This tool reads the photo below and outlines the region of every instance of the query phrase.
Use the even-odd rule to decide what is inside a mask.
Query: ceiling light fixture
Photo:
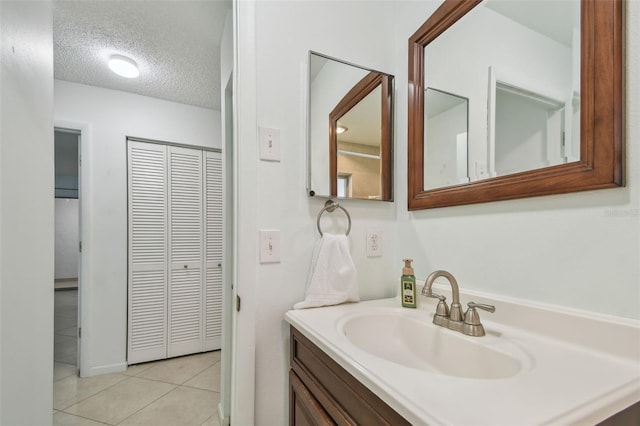
[[[129,58],[121,55],[112,55],[109,60],[108,65],[111,70],[115,73],[123,77],[128,78],[137,78],[139,75],[139,71],[136,62]]]
[[[336,129],[336,133],[339,134],[341,134],[347,131],[348,129],[348,127],[340,125],[337,125]]]

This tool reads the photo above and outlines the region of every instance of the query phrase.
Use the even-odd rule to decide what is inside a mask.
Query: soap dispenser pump
[[[412,265],[413,259],[402,259],[405,264],[403,269],[403,273],[401,279],[401,296],[402,306],[408,308],[416,308],[416,279],[414,275],[414,271]]]

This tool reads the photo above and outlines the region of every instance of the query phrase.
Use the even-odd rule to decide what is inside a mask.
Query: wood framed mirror
[[[409,39],[408,150],[408,210],[416,210],[573,192],[622,186],[624,182],[624,5],[622,0],[580,0],[579,5],[579,31],[576,37],[579,43],[579,64],[575,73],[579,75],[578,96],[574,101],[579,120],[574,133],[578,135],[579,152],[575,159],[568,155],[558,164],[502,175],[487,174],[484,178],[433,189],[425,183],[425,91],[427,86],[425,72],[426,48],[454,26],[483,2],[479,0],[446,0]],[[489,88],[497,86],[490,67],[483,82],[489,82]],[[470,115],[480,102],[469,95]],[[434,67],[447,67],[446,63],[428,64]],[[476,137],[470,128],[469,143]],[[486,128],[493,124],[485,117]],[[444,88],[452,92],[459,93],[455,88]],[[453,50],[457,46],[447,46]]]
[[[309,55],[308,106],[307,134],[308,174],[307,191],[310,196],[378,201],[393,201],[393,75],[310,51]]]

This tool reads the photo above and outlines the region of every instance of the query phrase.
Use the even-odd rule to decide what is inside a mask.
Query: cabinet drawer
[[[291,327],[291,367],[310,392],[333,420],[340,425],[410,425],[407,421],[367,388],[340,366],[326,354],[293,327]]]

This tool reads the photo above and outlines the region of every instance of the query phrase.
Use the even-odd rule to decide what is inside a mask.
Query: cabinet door
[[[223,245],[222,238],[223,217],[222,178],[222,154],[215,152],[204,152],[204,177],[205,189],[204,193],[205,203],[205,277],[204,320],[205,350],[221,349],[222,333],[222,264],[223,260],[222,249]]]
[[[169,254],[170,258],[168,314],[168,356],[171,357],[203,351],[202,305],[203,295],[203,212],[202,151],[178,147],[169,147]]]
[[[317,403],[321,405],[323,410],[339,425],[382,425],[392,426],[411,425],[407,421],[369,389],[344,369],[339,364],[293,327],[291,327],[291,368],[296,377]],[[295,386],[294,380],[291,385]]]
[[[166,349],[167,259],[167,181],[166,160],[167,150],[165,146],[140,142],[128,141],[128,212],[129,242],[128,265],[128,353],[127,359],[129,364],[166,358]]]
[[[290,426],[317,426],[334,425],[336,424],[294,372],[291,369],[289,373],[290,389],[290,409],[289,422]]]

